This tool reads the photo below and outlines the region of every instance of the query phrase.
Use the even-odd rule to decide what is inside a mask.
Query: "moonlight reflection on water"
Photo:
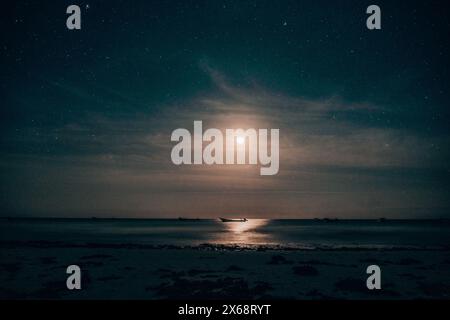
[[[268,224],[269,219],[250,219],[245,222],[220,222],[223,226],[224,230],[223,234],[217,242],[223,243],[242,244],[254,244],[269,243],[270,237],[267,233],[262,232],[261,228]]]

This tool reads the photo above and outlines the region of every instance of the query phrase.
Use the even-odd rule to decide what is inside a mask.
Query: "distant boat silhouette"
[[[220,217],[220,220],[223,222],[244,222],[249,221],[245,218],[237,219],[229,219]]]

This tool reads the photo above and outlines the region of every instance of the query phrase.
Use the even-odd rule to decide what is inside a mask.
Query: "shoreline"
[[[450,251],[450,246],[417,246],[405,245],[401,246],[383,245],[358,245],[350,246],[346,245],[332,246],[323,245],[313,246],[290,245],[274,244],[239,244],[203,243],[195,245],[161,244],[142,244],[130,242],[124,242],[120,243],[108,242],[47,241],[46,240],[18,241],[4,241],[0,240],[0,248],[75,248],[98,249],[133,249],[156,250],[164,249],[167,250],[188,250],[211,251],[306,251],[374,251],[381,252],[386,251],[390,252],[395,251],[430,251],[443,252]]]

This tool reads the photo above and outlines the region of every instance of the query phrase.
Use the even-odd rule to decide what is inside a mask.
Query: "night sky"
[[[343,218],[450,218],[449,91],[449,21],[444,1],[194,1],[13,1],[2,6],[0,55],[1,61],[0,216],[104,217],[203,217],[234,216],[284,218],[338,217]],[[220,166],[176,166],[170,161],[171,133],[176,128],[192,129],[194,120],[202,120],[204,128],[280,128],[280,172],[273,176],[259,176],[259,166],[240,165]],[[66,28],[66,7],[71,4],[80,5],[82,13],[82,30],[71,31]],[[371,31],[366,28],[366,7],[372,4],[380,5],[382,12],[382,29]]]

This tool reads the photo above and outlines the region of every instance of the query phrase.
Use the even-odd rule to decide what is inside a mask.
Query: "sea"
[[[0,219],[0,244],[5,245],[67,245],[93,246],[100,245],[137,246],[169,246],[183,248],[187,247],[236,248],[334,249],[448,249],[450,245],[450,222],[446,220],[331,220],[325,219],[303,220],[292,220],[250,219],[245,222],[222,222],[217,219],[183,220],[175,219],[15,219]]]

